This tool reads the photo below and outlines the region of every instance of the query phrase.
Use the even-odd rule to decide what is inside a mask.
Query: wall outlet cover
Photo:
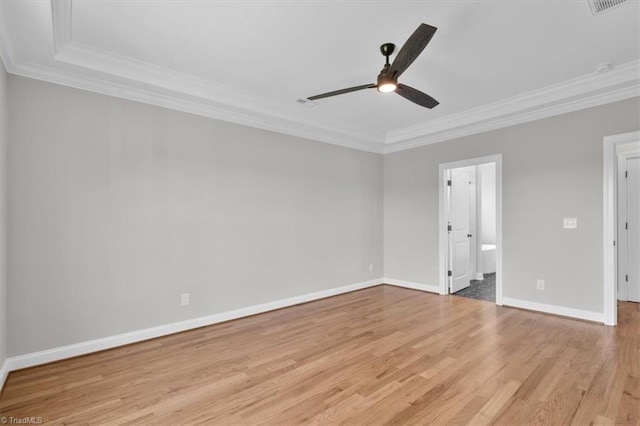
[[[563,228],[566,229],[576,229],[577,227],[577,218],[564,218],[563,221]]]
[[[190,294],[188,293],[183,293],[185,294],[181,294],[181,306],[184,306],[189,305],[190,301]]]

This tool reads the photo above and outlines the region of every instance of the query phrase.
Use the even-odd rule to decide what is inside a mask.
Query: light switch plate
[[[566,229],[576,229],[577,227],[577,218],[564,218],[563,221],[563,228]]]

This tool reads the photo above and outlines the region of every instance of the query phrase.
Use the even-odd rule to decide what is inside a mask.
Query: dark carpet
[[[495,303],[496,297],[495,273],[488,274],[484,274],[484,280],[471,280],[469,288],[468,287],[453,294],[465,297],[493,302]]]

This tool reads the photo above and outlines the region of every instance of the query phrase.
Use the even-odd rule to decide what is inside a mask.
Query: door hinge
[[[628,222],[625,222],[625,230],[628,230]]]
[[[450,180],[447,181],[447,186],[452,186],[452,181]]]
[[[452,231],[452,226],[450,225],[447,226],[447,231],[450,232]]]
[[[628,178],[628,171],[625,171],[625,178]]]
[[[448,272],[448,276],[451,277],[452,276],[452,272],[450,269]]]
[[[629,280],[628,279],[628,275],[629,274],[625,275],[625,281],[628,282]]]

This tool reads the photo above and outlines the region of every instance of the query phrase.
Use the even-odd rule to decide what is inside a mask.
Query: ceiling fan
[[[401,96],[421,106],[431,109],[440,104],[434,98],[418,90],[404,84],[398,83],[398,78],[416,59],[428,44],[438,28],[422,23],[414,32],[404,44],[391,65],[389,62],[389,56],[395,51],[395,46],[392,42],[381,45],[380,50],[385,59],[385,64],[377,78],[377,84],[368,84],[342,89],[313,96],[306,98],[310,101],[348,93],[365,89],[376,88],[380,93],[395,92]]]

